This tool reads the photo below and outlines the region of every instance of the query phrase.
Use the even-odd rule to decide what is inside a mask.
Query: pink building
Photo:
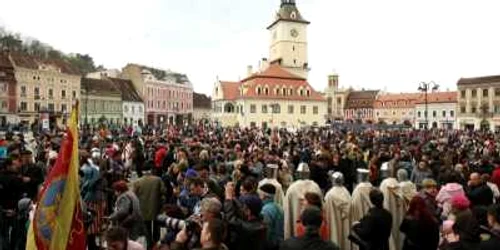
[[[146,122],[150,125],[174,124],[181,125],[192,122],[193,104],[193,87],[186,75],[169,71],[160,70],[138,65],[130,64],[123,69],[123,77],[131,79],[143,99],[146,113]]]

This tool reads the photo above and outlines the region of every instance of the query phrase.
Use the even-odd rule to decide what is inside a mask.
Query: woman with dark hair
[[[403,246],[403,250],[433,249],[437,249],[439,241],[439,225],[437,220],[433,214],[429,211],[423,198],[419,196],[415,196],[410,202],[408,211],[400,227],[400,231],[406,235]]]
[[[304,195],[304,199],[302,201],[303,210],[304,210],[309,207],[314,207],[319,208],[322,212],[322,223],[319,232],[320,235],[323,240],[329,240],[329,229],[325,221],[324,217],[324,213],[322,209],[323,202],[322,199],[319,194],[311,192],[308,192]],[[301,221],[299,220],[296,225],[297,237],[303,236],[305,233],[305,228]]]

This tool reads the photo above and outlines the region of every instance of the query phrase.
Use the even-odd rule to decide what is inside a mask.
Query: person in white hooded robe
[[[325,195],[325,215],[327,223],[329,227],[330,236],[330,240],[338,245],[340,249],[347,250],[351,249],[351,244],[348,238],[351,226],[350,219],[351,196],[348,190],[344,186],[344,177],[342,173],[338,172],[331,173],[332,188]]]
[[[319,186],[313,181],[308,179],[310,171],[308,165],[305,163],[300,163],[297,169],[297,172],[300,179],[295,181],[291,184],[286,193],[283,206],[285,223],[284,221],[284,240],[288,239],[297,235],[296,228],[296,224],[300,217],[301,211],[303,210],[301,201],[304,199],[304,195],[309,192],[318,193],[322,198],[322,192]]]
[[[391,235],[389,240],[389,244],[390,250],[398,250],[402,249],[404,239],[404,235],[399,230],[401,224],[404,218],[407,208],[407,204],[404,197],[399,183],[397,179],[389,176],[389,169],[385,168],[381,168],[380,172],[383,180],[380,185],[380,189],[384,196],[384,200],[383,204],[385,209],[386,209],[391,213],[393,218],[392,223]]]
[[[352,196],[350,211],[351,223],[359,222],[363,217],[367,214],[369,210],[373,206],[370,200],[369,194],[373,187],[373,186],[369,181],[369,170],[357,168],[357,180],[358,184],[353,191]],[[355,243],[351,244],[351,249],[355,250],[360,249]]]

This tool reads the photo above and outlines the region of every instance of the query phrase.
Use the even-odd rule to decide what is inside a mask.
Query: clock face
[[[290,35],[295,38],[298,37],[299,34],[297,30],[296,29],[292,29],[290,32]]]

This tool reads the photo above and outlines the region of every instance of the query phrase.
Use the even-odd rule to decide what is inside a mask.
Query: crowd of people
[[[81,199],[85,216],[88,249],[134,249],[189,250],[193,249],[230,250],[313,250],[409,250],[426,249],[481,250],[500,249],[500,161],[500,134],[487,131],[435,130],[402,129],[398,130],[356,129],[350,126],[314,127],[294,130],[250,128],[225,128],[201,124],[197,126],[171,127],[160,129],[144,128],[138,131],[129,128],[117,129],[83,129],[80,133],[79,151]],[[5,148],[6,156],[0,156],[0,250],[25,249],[26,233],[40,187],[57,159],[64,131],[28,135],[24,133],[0,135],[0,148]]]

